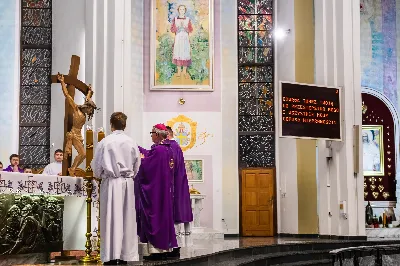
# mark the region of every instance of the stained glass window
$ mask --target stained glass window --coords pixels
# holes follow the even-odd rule
[[[273,0],[238,0],[238,57],[239,102],[238,106],[239,118],[239,159],[242,167],[268,167],[275,166],[275,144],[274,121],[274,65],[272,32],[273,28]]]
[[[50,162],[50,120],[51,98],[51,82],[50,78],[51,74],[52,17],[51,0],[21,0],[21,48],[20,109],[19,151],[23,165],[35,168],[42,168]]]

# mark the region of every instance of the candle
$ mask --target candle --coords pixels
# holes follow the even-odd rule
[[[98,137],[98,142],[100,142],[104,137],[105,139],[105,134],[102,128],[100,128],[98,134],[97,139]]]
[[[383,214],[383,227],[386,227],[387,221],[387,217],[385,211]]]
[[[86,176],[91,176],[93,175],[92,170],[90,165],[93,158],[93,132],[89,127],[86,131]]]

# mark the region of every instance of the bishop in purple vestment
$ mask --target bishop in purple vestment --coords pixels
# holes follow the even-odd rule
[[[174,136],[173,131],[171,127],[167,126],[168,134],[168,138],[171,144],[170,144],[174,154],[174,200],[173,204],[174,208],[174,216],[175,230],[177,235],[178,241],[179,246],[184,246],[183,241],[184,237],[191,234],[190,224],[193,220],[193,216],[190,197],[188,180],[186,172],[184,158],[182,150],[179,144],[174,140]],[[180,252],[179,248],[174,250],[174,252],[169,256],[176,257],[180,256]]]
[[[136,179],[136,185],[135,192],[139,197],[137,212],[139,216],[138,234],[141,242],[147,244],[147,250],[143,253],[147,253],[144,259],[152,260],[165,259],[168,253],[178,246],[175,233],[173,211],[173,190],[174,168],[173,152],[171,148],[170,141],[166,139],[167,135],[167,129],[163,124],[155,125],[151,133],[153,142],[157,145],[152,146],[151,150],[145,153],[141,152],[144,156]]]

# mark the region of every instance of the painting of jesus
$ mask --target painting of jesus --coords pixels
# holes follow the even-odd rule
[[[212,8],[213,0],[152,0],[152,19],[151,42],[151,90],[204,90],[208,91],[212,90],[213,64]]]

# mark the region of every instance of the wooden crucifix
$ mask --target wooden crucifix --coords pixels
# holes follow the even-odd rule
[[[85,95],[87,99],[91,97],[93,93],[88,85],[77,79],[78,75],[80,63],[80,56],[72,55],[71,59],[71,63],[68,75],[63,75],[64,82],[67,86],[66,87],[68,94],[73,100],[75,95],[75,89],[77,89]],[[68,97],[66,95],[65,104],[64,127],[64,132],[63,149],[67,148],[66,147],[67,141],[67,137],[69,133],[73,127],[73,122],[74,108]],[[72,166],[72,156],[65,156],[62,165],[62,175],[67,177],[68,173],[68,169]],[[60,83],[57,75],[52,75],[51,78],[52,83]],[[86,122],[86,116],[85,119]]]

